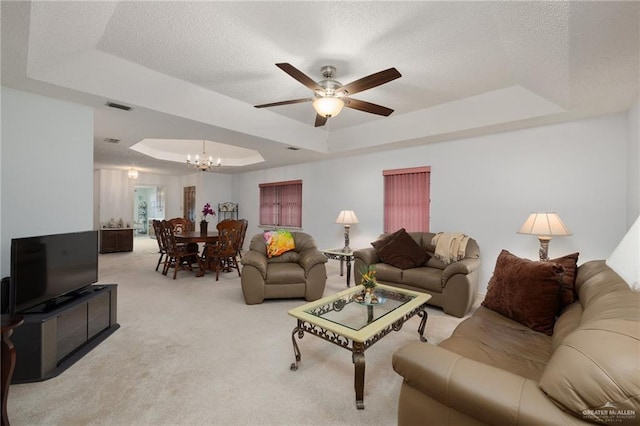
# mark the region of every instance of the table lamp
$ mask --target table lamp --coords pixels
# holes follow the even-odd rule
[[[349,232],[351,224],[360,223],[354,211],[349,210],[345,210],[340,212],[335,222],[336,223],[344,225],[344,232],[345,244],[344,251],[350,251],[349,242]]]
[[[540,242],[539,256],[541,261],[548,261],[548,249],[549,243],[553,236],[565,236],[572,235],[568,229],[557,214],[553,212],[545,212],[543,213],[531,213],[518,232],[519,234],[536,235]]]

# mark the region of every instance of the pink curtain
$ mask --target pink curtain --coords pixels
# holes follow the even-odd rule
[[[302,227],[302,181],[290,181],[285,182],[266,184],[260,184],[260,224],[265,225],[269,225],[293,227]]]
[[[292,227],[301,227],[301,220],[302,188],[302,184],[293,184],[280,187],[281,192],[280,195],[280,223],[277,225]]]
[[[277,219],[276,215],[277,209],[277,187],[273,186],[268,187],[260,187],[260,224],[265,225],[271,225],[275,224]]]
[[[408,169],[400,169],[383,171],[384,181],[384,232],[393,232],[403,227],[409,232],[429,232],[430,196],[430,166]]]

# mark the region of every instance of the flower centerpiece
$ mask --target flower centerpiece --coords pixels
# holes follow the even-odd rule
[[[202,215],[200,223],[200,228],[201,234],[207,234],[208,228],[207,230],[208,224],[207,217],[208,215],[215,216],[215,213],[211,207],[210,203],[206,203],[203,208],[202,211]]]
[[[361,271],[361,284],[367,289],[373,289],[377,285],[375,265],[369,265],[363,267]]]
[[[369,265],[363,267],[361,271],[361,285],[365,288],[359,298],[361,298],[361,302],[374,304],[378,303],[378,298],[375,292],[375,288],[377,284],[376,275],[376,270],[374,265]]]

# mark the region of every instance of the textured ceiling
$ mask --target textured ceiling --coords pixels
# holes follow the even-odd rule
[[[98,167],[139,167],[153,172],[186,173],[183,166],[147,158],[127,148],[143,139],[204,139],[259,151],[266,161],[257,165],[220,169],[230,173],[313,160],[541,124],[625,110],[637,96],[639,82],[640,2],[231,2],[2,2],[2,84],[95,106],[95,160]],[[252,105],[311,96],[311,91],[276,67],[276,62],[288,62],[317,81],[323,64],[337,67],[337,79],[344,84],[389,67],[397,67],[402,78],[358,94],[353,97],[386,106],[396,111],[388,118],[346,109],[323,128],[313,128],[315,114],[310,103],[255,110]],[[130,114],[104,107],[107,99],[135,106]],[[123,140],[119,145],[105,144],[107,136]],[[294,145],[301,151],[285,150]]]

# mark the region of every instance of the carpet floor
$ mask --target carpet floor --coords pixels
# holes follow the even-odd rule
[[[12,425],[387,425],[396,424],[397,400],[402,380],[392,369],[391,360],[393,352],[407,343],[418,341],[419,317],[412,318],[397,332],[391,333],[365,352],[366,366],[364,399],[365,410],[355,408],[354,371],[350,352],[308,334],[298,341],[302,356],[297,372],[289,368],[294,359],[291,334],[296,322],[287,311],[306,302],[302,299],[271,300],[250,307],[244,303],[238,273],[222,273],[218,283],[210,272],[200,279],[188,271],[179,271],[176,281],[154,270],[158,258],[156,241],[147,237],[136,237],[134,252],[99,255],[99,284],[118,283],[118,322],[121,328],[58,377],[46,381],[10,386],[8,412]],[[437,308],[430,308],[425,333],[431,345],[448,337],[461,319],[447,315]],[[345,277],[339,276],[339,262],[328,261],[325,296],[346,288]]]

